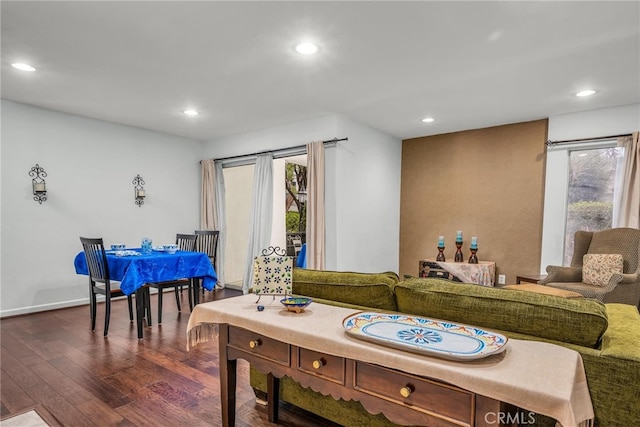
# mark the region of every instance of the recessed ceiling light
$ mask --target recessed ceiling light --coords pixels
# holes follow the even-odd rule
[[[308,42],[304,42],[295,46],[295,50],[299,53],[304,55],[308,55],[315,54],[318,50],[318,46],[312,43]]]
[[[28,64],[24,63],[14,63],[10,65],[19,70],[24,71],[32,72],[36,70],[34,67]]]
[[[596,91],[591,89],[587,89],[589,90],[583,90],[577,93],[576,94],[577,97],[583,97],[590,96],[596,93]]]
[[[193,109],[187,109],[183,111],[184,114],[188,116],[195,116],[199,115],[199,112]]]
[[[421,121],[425,123],[431,123],[435,121],[436,120],[432,117],[426,117],[421,120]]]

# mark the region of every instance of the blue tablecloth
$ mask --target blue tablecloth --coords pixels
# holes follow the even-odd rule
[[[155,251],[150,254],[138,256],[125,256],[121,257],[107,253],[107,259],[111,280],[120,282],[120,287],[125,294],[129,295],[134,293],[139,288],[149,283],[173,280],[184,278],[201,278],[203,287],[208,290],[212,290],[218,280],[209,258],[205,253],[184,251],[179,251],[174,254]],[[84,252],[80,252],[75,258],[74,263],[77,274],[89,275]]]

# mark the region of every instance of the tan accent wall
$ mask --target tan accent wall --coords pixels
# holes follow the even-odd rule
[[[545,143],[547,139],[548,120],[542,120],[404,140],[402,148],[400,223],[400,275],[418,276],[418,260],[437,257],[437,236],[445,235],[446,261],[454,261],[456,230],[463,230],[464,245],[462,249],[466,263],[470,255],[469,246],[472,236],[478,236],[478,260],[496,261],[496,284],[498,274],[506,274],[506,284],[515,283],[516,275],[538,273],[540,266],[544,189]]]

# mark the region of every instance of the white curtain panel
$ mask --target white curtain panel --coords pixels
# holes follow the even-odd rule
[[[325,167],[324,154],[324,143],[321,141],[318,141],[307,144],[307,164],[308,184],[307,189],[308,195],[306,219],[307,268],[312,269],[321,270],[325,270],[325,189],[324,185],[325,181],[324,176]]]
[[[254,258],[270,245],[271,228],[273,213],[273,153],[266,153],[257,156],[253,182],[252,211],[249,232],[249,239],[243,279],[243,293],[247,294],[252,285],[253,277],[253,270]]]
[[[221,288],[225,288],[224,275],[224,259],[226,240],[226,221],[225,198],[225,186],[222,163],[215,163],[215,206],[216,220],[214,229],[219,231],[218,242],[217,257],[216,261],[217,265],[215,268],[218,279],[218,284]]]
[[[200,229],[205,230],[219,230],[218,245],[215,269],[218,280],[217,287],[224,288],[224,276],[223,272],[224,258],[224,225],[225,221],[224,206],[224,179],[222,173],[222,164],[215,164],[213,159],[201,160],[202,180],[201,207],[201,212]]]
[[[201,196],[201,205],[200,228],[204,230],[213,230],[217,221],[216,214],[215,191],[215,180],[214,159],[201,160],[202,189]]]
[[[636,132],[629,136],[621,137],[618,141],[618,146],[624,147],[624,155],[623,164],[619,166],[619,174],[616,180],[616,187],[614,203],[613,226],[618,227],[640,228],[640,144],[639,140],[640,132]]]

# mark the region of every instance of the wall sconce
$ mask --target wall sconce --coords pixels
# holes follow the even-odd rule
[[[146,195],[143,185],[145,185],[143,178],[139,174],[133,179],[132,183],[134,184],[134,192],[135,204],[141,207],[142,204],[144,204],[144,199]]]
[[[40,204],[47,199],[46,193],[47,193],[46,187],[46,183],[44,179],[48,174],[37,164],[29,170],[29,174],[32,178],[32,185],[34,198],[32,198]]]

